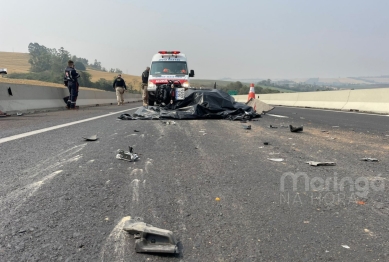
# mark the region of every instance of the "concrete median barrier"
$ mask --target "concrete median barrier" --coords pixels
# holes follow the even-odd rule
[[[62,97],[68,96],[68,90],[65,88],[41,86],[26,85],[18,84],[0,83],[0,111],[11,113],[21,111],[40,110],[61,108],[65,108],[65,104]],[[103,91],[93,90],[95,89],[88,90],[84,88],[79,90],[79,95],[77,101],[77,105],[82,106],[90,106],[110,104],[116,104],[117,102],[115,92]],[[125,102],[132,102],[141,101],[141,94],[133,94],[125,93]],[[12,95],[9,94],[8,89],[10,88]]]
[[[301,107],[323,108],[324,109],[334,109],[341,110],[346,104],[351,90],[343,90],[339,91],[328,91],[308,92],[298,93],[298,98],[294,105],[294,106]]]
[[[378,88],[380,89],[358,90],[354,90],[350,91],[350,95],[347,102],[343,108],[343,110],[357,110],[363,112],[371,112],[378,113],[389,114],[389,88]]]
[[[344,110],[348,111],[352,110],[364,112],[368,112],[385,114],[389,114],[389,88],[380,88],[376,89],[350,90],[328,91],[292,93],[262,94],[256,94],[256,97],[260,100],[268,104],[273,105],[304,107],[323,109],[327,109]],[[247,102],[247,95],[234,96],[238,102]]]

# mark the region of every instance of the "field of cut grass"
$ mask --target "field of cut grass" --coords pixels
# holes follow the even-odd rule
[[[30,64],[28,63],[29,57],[28,53],[0,52],[0,68],[7,68],[7,73],[28,73],[30,69]],[[18,79],[0,78],[0,82],[6,83],[25,84],[45,86],[64,87],[62,84],[45,82],[36,80]],[[88,69],[87,68],[87,72],[91,74],[91,78],[92,82],[95,82],[102,78],[113,82],[114,78],[118,74]],[[122,74],[123,79],[126,81],[127,85],[131,84],[134,90],[141,90],[141,77],[132,75]],[[91,88],[86,88],[89,90]]]
[[[28,62],[29,58],[29,54],[27,53],[2,52],[0,52],[0,68],[7,68],[8,73],[25,73],[29,72],[30,66]]]
[[[119,74],[115,73],[112,73],[101,71],[90,69],[88,67],[87,72],[91,74],[91,78],[92,82],[95,82],[102,78],[113,82],[115,77]],[[136,76],[125,74],[121,74],[127,85],[131,84],[135,90],[140,90],[141,88],[141,78],[140,76]]]

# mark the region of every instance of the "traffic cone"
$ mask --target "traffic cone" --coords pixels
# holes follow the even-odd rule
[[[250,85],[250,88],[248,96],[248,101],[251,99],[255,99],[255,92],[254,85],[252,82]]]

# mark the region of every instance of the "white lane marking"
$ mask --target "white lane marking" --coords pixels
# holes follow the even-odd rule
[[[290,117],[280,115],[270,114],[265,114],[267,115],[280,118],[288,118]]]
[[[111,113],[99,116],[86,119],[72,122],[64,124],[54,126],[37,130],[24,133],[8,137],[2,138],[0,140],[0,144],[14,140],[42,133],[58,129],[77,124],[94,120],[108,116],[109,116],[120,113],[139,108],[140,107],[135,107],[137,108],[132,108]]]
[[[133,196],[132,198],[133,202],[138,202],[139,200],[139,181],[141,180],[135,179],[131,182],[131,183],[133,191]]]
[[[291,108],[300,109],[308,110],[323,111],[331,112],[344,113],[352,114],[369,115],[374,116],[389,117],[389,115],[377,114],[367,113],[351,111],[334,110],[326,109],[308,108],[299,107],[281,106],[276,106],[279,107]]]

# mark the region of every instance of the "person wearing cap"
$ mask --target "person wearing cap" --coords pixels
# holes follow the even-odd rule
[[[65,70],[64,82],[65,86],[67,86],[69,91],[69,95],[66,108],[69,109],[77,109],[80,107],[76,106],[76,102],[78,95],[79,86],[78,79],[80,76],[77,72],[74,66],[74,62],[71,60],[68,61],[68,66]]]
[[[121,76],[121,74],[119,74],[115,80],[113,84],[113,88],[115,89],[117,98],[118,106],[124,104],[124,91],[128,89],[127,88],[124,80]]]
[[[150,67],[146,67],[146,69],[142,74],[142,94],[143,104],[144,106],[148,106],[148,89],[147,91],[148,82]]]

